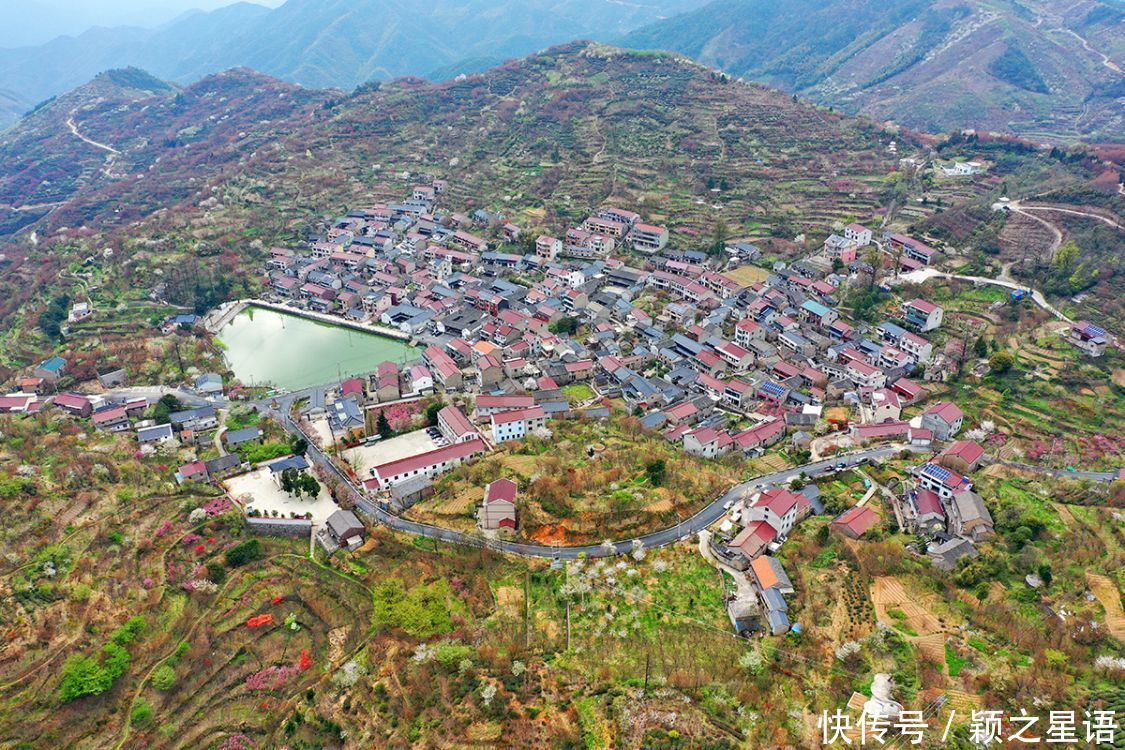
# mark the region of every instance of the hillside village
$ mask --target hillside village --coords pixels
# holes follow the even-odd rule
[[[909,461],[895,493],[872,485],[859,503],[835,510],[831,529],[853,541],[882,525],[914,533],[934,566],[950,572],[994,532],[988,499],[975,492],[972,475],[990,459],[981,443],[962,437],[970,427],[956,402],[930,400],[927,383],[945,380],[965,356],[958,339],[943,335],[943,307],[922,298],[903,299],[892,318],[869,322],[845,319],[837,310],[844,295],[880,286],[881,278],[939,264],[942,253],[916,238],[851,223],[809,256],[763,269],[758,246],[732,241],[710,253],[669,249],[667,230],[624,208],[601,207],[579,226],[532,238],[502,217],[479,209],[470,216],[440,210],[446,182],[436,179],[417,185],[403,203],[360,208],[329,223],[301,248],[272,248],[262,271],[262,305],[398,337],[418,346],[411,361],[373,363],[370,372],[316,388],[259,397],[206,372],[160,402],[129,387],[123,370],[111,368],[98,374],[100,395],[55,390],[68,365],[60,356],[48,359],[16,383],[17,391],[0,398],[0,411],[31,414],[52,406],[108,432],[135,430],[138,451],[191,456],[176,472],[177,482],[216,482],[243,509],[252,530],[318,540],[327,550],[358,546],[379,511],[401,516],[432,495],[442,475],[524,440],[549,441],[570,422],[637,420],[641,430],[698,461],[781,457],[775,483],[760,477],[716,497],[693,497],[699,521],[702,554],[742,583],[726,604],[737,633],[790,631],[786,600],[794,587],[776,553],[800,521],[828,511],[813,480],[891,458]],[[476,540],[538,540],[522,523],[522,506],[538,486],[497,475],[481,487],[473,510]],[[1104,330],[1085,322],[1070,327],[1064,338],[1092,357],[1113,341]],[[204,325],[198,316],[178,314],[165,321],[166,336]],[[243,308],[241,302],[213,314],[221,322]],[[248,401],[253,418],[225,418]],[[587,457],[597,460],[600,447],[590,444]],[[601,553],[622,551],[608,542]]]

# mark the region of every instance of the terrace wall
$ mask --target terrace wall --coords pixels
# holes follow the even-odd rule
[[[253,533],[275,536],[282,536],[298,538],[308,537],[313,529],[311,520],[300,519],[264,518],[246,517],[247,529]]]

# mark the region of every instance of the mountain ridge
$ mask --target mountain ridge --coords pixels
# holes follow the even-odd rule
[[[365,165],[372,158],[443,165],[468,200],[497,202],[503,193],[535,195],[537,203],[595,203],[622,191],[632,200],[684,191],[705,197],[716,185],[727,184],[726,201],[772,225],[801,218],[801,206],[818,205],[817,212],[873,212],[880,189],[857,181],[885,173],[894,163],[882,150],[880,130],[867,123],[822,111],[766,87],[734,83],[687,59],[669,54],[640,54],[580,41],[510,62],[489,71],[439,83],[407,78],[363,87],[351,93],[307,89],[246,69],[230,70],[154,96],[134,91],[105,92],[97,81],[57,99],[0,136],[0,157],[8,168],[0,174],[0,206],[48,206],[38,217],[18,210],[21,228],[40,222],[45,229],[135,220],[185,198],[194,186],[222,176],[227,165],[239,164],[247,181],[268,173],[275,190],[314,191],[302,186],[330,166],[344,187],[316,184],[324,205],[333,205],[372,179]],[[787,174],[811,181],[810,195],[824,195],[791,209],[765,186]],[[711,232],[715,212],[704,202],[683,207],[685,227],[696,232]],[[103,167],[108,155],[75,139],[65,123],[76,119],[85,137],[119,150],[109,175]],[[802,139],[817,139],[816,156],[800,157]],[[850,155],[836,164],[827,155],[832,149]],[[828,196],[846,190],[839,208]],[[348,158],[349,152],[383,155]],[[73,151],[68,161],[53,155]],[[832,188],[832,180],[850,187]]]
[[[1120,9],[1097,0],[1029,0],[1028,4],[988,0],[904,0],[889,6],[869,0],[789,0],[785,5],[759,0],[715,0],[704,7],[635,31],[618,40],[623,46],[673,49],[733,74],[779,86],[820,103],[934,132],[972,128],[1008,132],[1055,141],[1120,137],[1125,128],[1120,101],[1121,69],[1111,58],[1125,51],[1125,30]],[[1108,50],[1105,63],[1099,58],[1101,48]]]
[[[435,0],[407,3],[397,0],[291,0],[274,9],[244,1],[213,11],[188,14],[158,28],[95,28],[75,37],[61,37],[39,46],[0,50],[0,90],[10,90],[23,101],[39,101],[78,87],[100,70],[130,66],[143,68],[162,78],[185,84],[230,67],[246,66],[310,87],[351,89],[370,80],[425,74],[445,66],[462,66],[475,58],[485,65],[602,31],[615,34],[702,3],[706,0],[651,0],[627,5],[600,0],[511,0],[463,3]],[[19,114],[7,109],[7,124]]]

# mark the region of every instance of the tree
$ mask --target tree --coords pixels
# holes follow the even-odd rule
[[[206,564],[207,577],[212,583],[219,584],[223,583],[227,575],[225,567],[217,561],[212,560]]]
[[[566,316],[549,325],[550,332],[566,335],[572,335],[578,330],[579,324],[579,320],[574,317]]]
[[[666,477],[666,462],[662,459],[658,459],[649,463],[646,467],[646,473],[650,484],[656,487],[662,486]]]
[[[426,422],[428,426],[437,426],[438,420],[438,414],[444,407],[444,403],[439,400],[428,405],[425,410]]]
[[[724,219],[720,216],[716,221],[714,226],[711,245],[709,249],[709,254],[714,255],[719,255],[724,251],[726,243],[729,238],[729,232],[728,227]]]
[[[384,411],[380,411],[376,423],[376,430],[381,437],[385,439],[391,437],[394,432]]]
[[[161,691],[166,691],[170,689],[174,686],[177,679],[175,669],[169,664],[163,664],[157,668],[153,673],[152,682],[154,687]]]
[[[67,659],[63,666],[63,675],[60,687],[60,697],[65,703],[86,695],[95,695],[107,691],[112,684],[108,680],[108,675],[95,658],[84,655],[73,655]]]
[[[979,358],[983,358],[988,356],[989,348],[987,343],[983,336],[978,336],[974,343],[974,351]]]
[[[131,719],[134,724],[141,725],[147,724],[152,719],[154,711],[152,705],[143,699],[139,699],[131,714]]]
[[[302,492],[312,498],[318,497],[321,487],[316,478],[310,474],[306,473],[299,476],[296,484],[299,496]]]
[[[61,324],[68,318],[69,296],[64,294],[52,300],[40,316],[38,323],[41,330],[51,339],[58,340],[62,339]]]
[[[1014,364],[1015,360],[1012,354],[1006,350],[999,350],[989,358],[989,364],[991,371],[999,375],[1002,375],[1010,371]]]
[[[170,421],[170,415],[175,412],[181,410],[183,406],[179,399],[171,394],[166,394],[157,401],[153,408],[153,418],[157,424],[168,424]]]
[[[295,480],[297,472],[292,468],[287,468],[282,471],[280,482],[280,485],[283,492],[292,495],[296,489]]]

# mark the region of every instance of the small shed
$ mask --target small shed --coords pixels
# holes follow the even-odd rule
[[[203,394],[221,394],[223,391],[223,379],[218,373],[206,373],[197,377],[195,383],[196,390]]]
[[[340,545],[357,546],[361,543],[364,531],[364,526],[353,512],[348,510],[336,510],[327,520],[327,528],[332,539]]]

